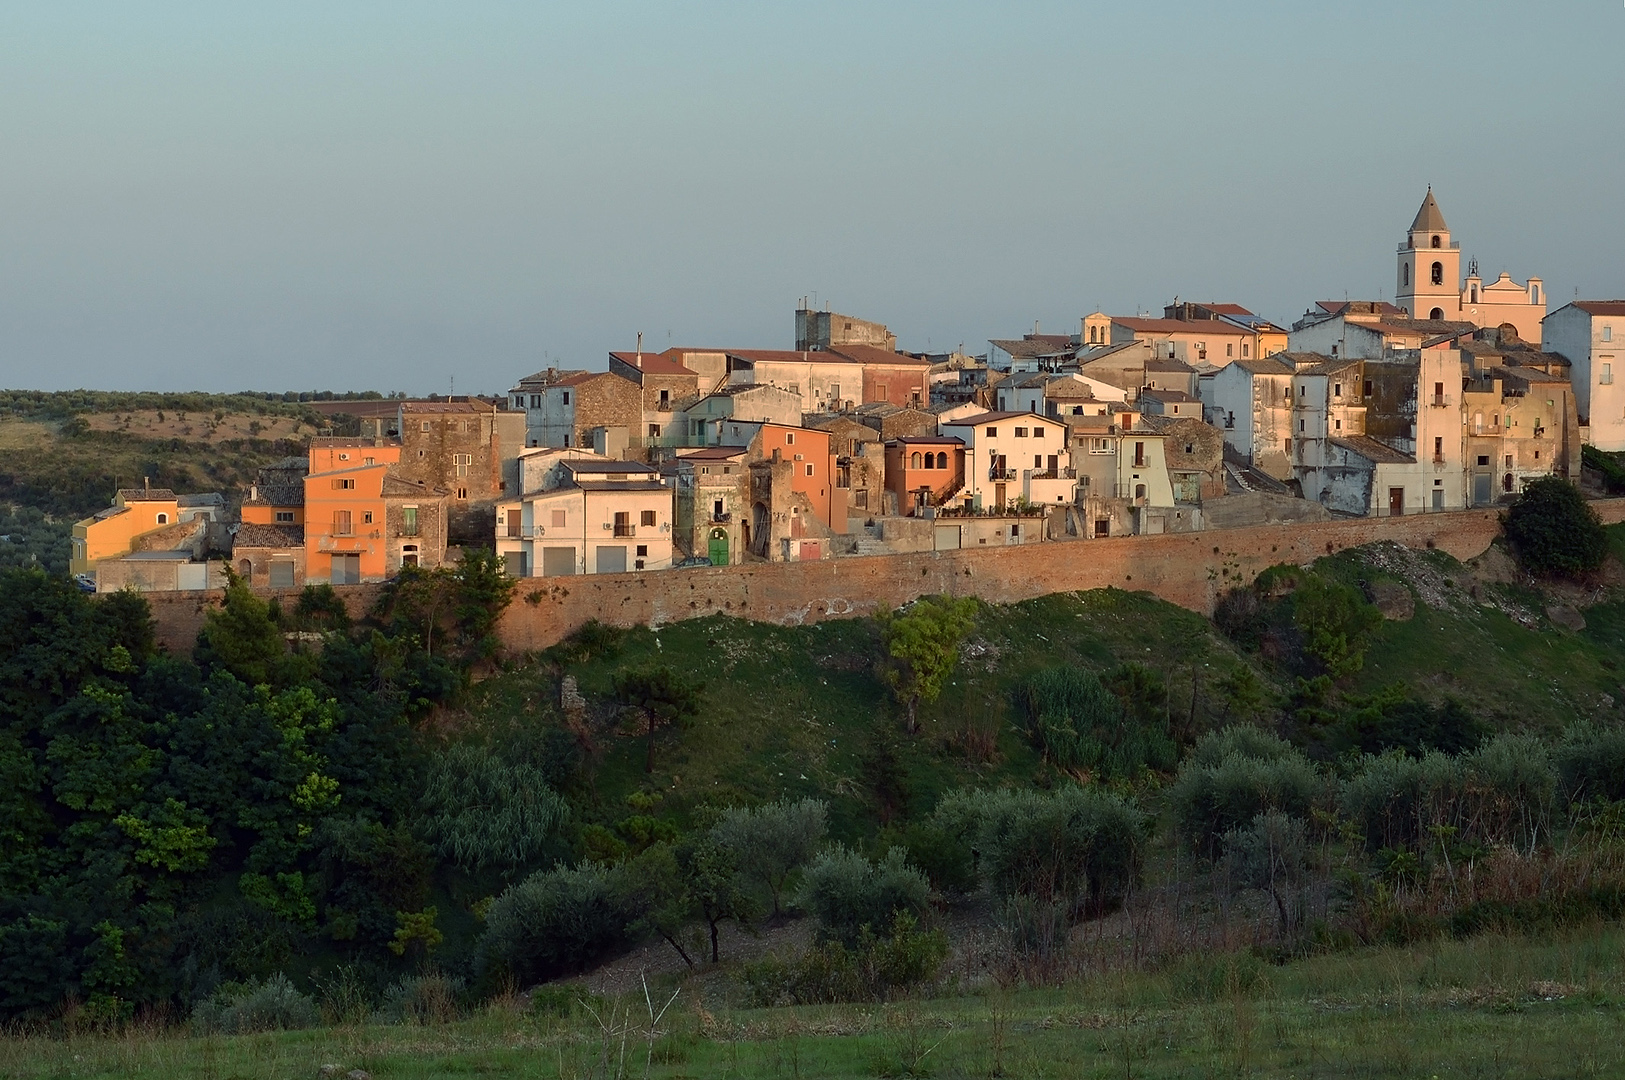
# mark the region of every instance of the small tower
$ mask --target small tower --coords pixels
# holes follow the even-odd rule
[[[1460,320],[1462,293],[1459,244],[1451,241],[1449,229],[1429,187],[1425,198],[1398,253],[1398,277],[1395,302],[1417,319]]]

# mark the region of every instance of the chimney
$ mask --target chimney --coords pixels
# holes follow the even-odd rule
[[[146,491],[150,491],[150,477],[144,475],[143,479],[144,489]]]
[[[250,493],[250,501],[257,501],[257,484],[251,484]]]

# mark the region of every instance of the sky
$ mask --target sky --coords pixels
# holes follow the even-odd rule
[[[0,3],[0,387],[142,389],[500,392],[544,366],[603,368],[608,350],[646,346],[790,348],[798,300],[889,324],[904,349],[985,351],[987,338],[1075,331],[1082,314],[1155,312],[1174,298],[1236,302],[1287,324],[1317,299],[1393,298],[1395,250],[1430,183],[1461,248],[1486,275],[1542,276],[1552,300],[1625,297],[1625,8],[1607,2],[1134,2],[599,2],[91,3]]]

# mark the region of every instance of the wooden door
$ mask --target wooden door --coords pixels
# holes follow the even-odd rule
[[[1404,489],[1400,487],[1389,488],[1389,516],[1402,516],[1404,512]]]

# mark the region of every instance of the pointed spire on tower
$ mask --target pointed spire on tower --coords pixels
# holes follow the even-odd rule
[[[1429,185],[1425,198],[1411,226],[1411,232],[1447,233],[1449,229],[1443,217]]]

